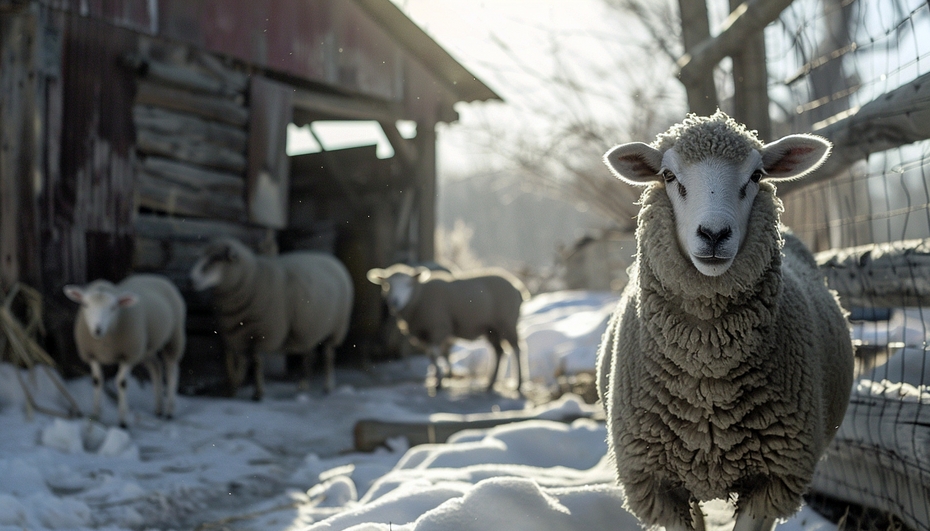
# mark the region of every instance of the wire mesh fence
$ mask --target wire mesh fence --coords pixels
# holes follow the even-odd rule
[[[886,529],[898,525],[917,530],[930,530],[930,357],[928,353],[930,298],[924,286],[930,282],[930,140],[913,142],[913,136],[891,129],[874,131],[895,148],[874,153],[831,178],[784,195],[786,210],[782,220],[834,271],[827,276],[859,287],[839,291],[842,303],[850,312],[857,349],[857,378],[846,418],[815,477],[811,504],[849,516],[842,504],[858,504],[845,526]],[[917,91],[930,70],[930,2],[923,0],[795,0],[766,31],[768,86],[777,133],[817,131],[856,114],[863,106],[881,101],[890,92],[910,85]],[[916,99],[905,112],[926,113],[930,108],[930,98]]]

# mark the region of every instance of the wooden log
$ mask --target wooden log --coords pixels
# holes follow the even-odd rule
[[[244,93],[248,86],[250,75],[236,70],[226,65],[217,57],[207,52],[199,50],[194,50],[194,55],[195,59],[202,67],[223,80],[226,85],[232,88],[239,93]]]
[[[181,185],[142,171],[137,174],[137,207],[143,207],[173,215],[191,216],[208,218],[213,217],[234,221],[244,219],[245,213],[245,204],[241,196],[218,194]]]
[[[184,136],[162,134],[146,129],[138,129],[136,136],[136,149],[144,154],[171,157],[184,162],[226,170],[238,174],[244,173],[246,166],[246,159],[242,153]]]
[[[137,54],[130,54],[123,57],[124,63],[135,71],[139,78],[151,80],[182,89],[213,95],[228,97],[234,97],[241,94],[242,90],[228,85],[224,79],[205,74],[185,65],[173,64],[156,60]]]
[[[697,45],[710,38],[710,32],[706,0],[678,0],[681,16],[682,38],[686,54],[692,52]],[[718,104],[713,68],[709,68],[685,84],[690,112],[696,113],[700,115],[711,115],[716,111]]]
[[[232,101],[222,98],[195,94],[185,90],[169,87],[149,81],[140,80],[137,87],[136,104],[156,106],[194,114],[210,119],[242,127],[248,123],[249,113],[248,109]]]
[[[267,236],[267,229],[260,227],[255,227],[242,224],[218,220],[176,218],[150,214],[141,213],[136,216],[135,227],[136,236],[163,240],[193,242],[203,244],[214,238],[222,236],[234,236],[255,249]]]
[[[871,154],[930,138],[930,72],[858,108],[851,109],[841,115],[814,125],[814,133],[827,137],[834,143],[832,153],[823,166],[811,175],[803,179],[778,184],[778,193],[783,195],[833,177],[856,162],[866,158]]]
[[[679,71],[678,75],[684,86],[691,86],[700,82],[701,77],[711,70],[724,58],[740,51],[745,43],[765,28],[768,24],[777,19],[781,12],[791,4],[793,0],[747,0],[731,13],[724,22],[718,35],[702,42],[678,60]]]
[[[243,129],[219,122],[202,119],[187,113],[174,112],[166,109],[144,105],[136,105],[133,109],[134,122],[137,129],[146,129],[160,134],[173,135],[180,135],[201,142],[215,144],[233,151],[244,153],[246,148],[247,134]]]
[[[355,449],[359,451],[372,451],[385,443],[388,439],[400,436],[406,437],[410,445],[444,443],[453,434],[466,429],[485,429],[505,424],[530,420],[542,420],[537,416],[528,416],[523,412],[505,413],[498,413],[463,415],[445,415],[446,419],[438,421],[385,421],[370,419],[359,420],[355,425],[353,432]],[[546,419],[569,423],[583,416],[573,415],[557,419]]]
[[[926,305],[930,300],[930,239],[918,239],[820,252],[815,257],[821,269],[826,276],[829,287],[837,291],[844,307],[897,307]]]
[[[243,197],[245,184],[244,179],[240,176],[228,173],[219,172],[157,156],[147,156],[139,164],[141,169],[151,174],[179,184],[194,188],[231,196]]]
[[[143,270],[158,271],[162,270],[189,271],[198,258],[205,244],[198,242],[165,240],[142,236],[135,239],[135,253],[133,265],[136,269]]]
[[[880,510],[895,515],[908,529],[930,531],[930,470],[927,466],[930,451],[930,393],[925,386],[921,389],[904,384],[883,383],[861,384],[851,398],[845,418],[823,459],[819,461],[811,487],[812,491]]]

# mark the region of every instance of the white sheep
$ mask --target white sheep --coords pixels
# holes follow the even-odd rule
[[[155,397],[155,414],[171,418],[174,412],[178,381],[178,364],[184,353],[186,337],[185,332],[186,306],[178,288],[167,279],[156,275],[141,274],[130,276],[117,285],[104,280],[97,280],[84,287],[69,285],[63,289],[68,298],[80,304],[74,327],[74,336],[80,358],[91,366],[94,389],[94,416],[99,417],[103,378],[102,365],[118,364],[116,378],[120,426],[127,426],[128,407],[126,397],[126,379],[133,367],[140,363],[146,366],[150,375]]]
[[[429,355],[435,378],[434,390],[440,390],[444,372],[437,362],[442,357],[448,367],[450,350],[455,338],[472,340],[484,336],[494,348],[496,356],[487,390],[492,391],[504,353],[502,340],[509,345],[516,371],[518,392],[522,385],[522,367],[526,365],[522,358],[517,324],[522,302],[529,299],[529,293],[518,279],[502,269],[487,269],[459,275],[396,264],[386,269],[375,268],[368,271],[367,279],[381,288],[389,309],[397,318],[399,327],[415,344]]]
[[[226,350],[227,369],[232,393],[236,391],[245,379],[246,363],[250,361],[254,364],[255,385],[253,399],[260,400],[264,393],[264,381],[262,355],[281,351],[304,355],[304,378],[308,378],[311,354],[318,345],[322,345],[326,368],[325,390],[330,393],[335,387],[335,348],[343,343],[349,328],[354,294],[351,277],[343,264],[333,256],[324,253],[304,251],[288,253],[273,257],[259,256],[235,238],[225,237],[213,240],[204,250],[190,272],[195,290],[211,289]]]
[[[816,464],[843,419],[852,382],[853,360],[851,340],[845,316],[804,244],[780,227],[781,205],[772,182],[801,178],[817,168],[829,154],[830,143],[813,135],[791,135],[764,146],[752,132],[719,111],[711,117],[689,116],[650,144],[632,143],[616,146],[605,154],[605,163],[626,183],[649,187],[643,192],[636,234],[637,253],[631,276],[598,351],[598,387],[607,415],[609,445],[629,509],[648,526],[679,530],[704,528],[699,501],[736,498],[736,531],[766,530],[797,511]]]

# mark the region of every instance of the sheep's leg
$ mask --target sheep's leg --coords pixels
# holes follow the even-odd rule
[[[145,365],[149,373],[155,400],[155,414],[159,417],[163,415],[163,401],[164,397],[163,382],[163,377],[161,364],[156,356],[145,361]]]
[[[775,528],[776,519],[773,517],[766,517],[758,518],[754,517],[747,511],[737,511],[736,520],[733,531],[771,531]]]
[[[174,414],[179,377],[179,360],[176,358],[165,363],[166,393],[166,405],[164,413],[166,419],[171,419]]]
[[[495,352],[495,357],[493,363],[493,367],[486,390],[488,393],[492,392],[496,381],[503,358],[504,353],[500,337],[493,331],[489,331],[486,337],[491,344]]]
[[[514,341],[508,340],[512,354],[513,363],[515,364],[516,376],[517,377],[516,388],[517,392],[522,394],[523,370],[524,366],[521,349],[519,345],[519,341]]]
[[[95,361],[90,361],[89,363],[91,368],[94,391],[93,394],[93,417],[99,420],[101,413],[101,399],[103,383],[103,375],[102,368],[99,362]]]
[[[264,381],[263,358],[260,352],[253,351],[251,355],[254,366],[254,392],[252,397],[253,401],[260,401],[264,395]]]
[[[229,387],[228,396],[234,396],[243,383],[245,379],[249,364],[248,357],[240,351],[232,351],[228,350],[226,354],[226,364]]]
[[[125,429],[128,425],[127,421],[128,415],[128,406],[126,392],[127,382],[127,378],[133,366],[127,363],[120,363],[118,369],[115,380],[118,394],[118,405],[120,426]]]
[[[698,500],[692,498],[690,502],[691,512],[691,517],[694,531],[705,531],[706,528],[705,523],[705,516]]]
[[[335,388],[335,347],[331,339],[324,342],[323,347],[325,362],[326,379],[325,386],[325,393],[331,393]]]
[[[434,375],[434,384],[433,391],[437,393],[440,389],[443,376],[443,371],[439,363],[439,358],[442,354],[442,348],[438,345],[430,345],[427,350],[428,356],[429,356]]]

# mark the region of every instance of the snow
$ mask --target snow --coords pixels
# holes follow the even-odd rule
[[[453,378],[450,388],[431,398],[423,384],[428,364],[424,356],[379,365],[367,371],[339,369],[337,391],[324,397],[321,376],[308,392],[299,393],[292,383],[270,383],[265,401],[180,396],[175,419],[166,422],[153,416],[151,389],[129,379],[130,428],[118,429],[115,401],[104,400],[101,422],[28,414],[14,367],[0,364],[0,531],[173,529],[354,530],[524,530],[641,529],[636,519],[622,508],[622,490],[614,485],[613,468],[606,455],[605,426],[589,417],[599,410],[572,395],[538,406],[511,393],[484,393],[480,358],[487,355],[487,346],[473,343],[457,347],[456,371],[478,376],[479,382]],[[533,382],[542,388],[552,385],[557,374],[593,371],[596,346],[618,297],[610,293],[563,292],[538,296],[526,304],[521,326],[526,338]],[[467,419],[492,412],[535,419],[486,429],[460,431],[446,443],[409,446],[405,438],[392,439],[372,453],[353,452],[352,430],[358,419],[415,420]],[[65,411],[65,404],[44,372],[22,373],[37,400],[45,407]],[[779,526],[779,531],[836,531],[836,527],[806,507],[797,516]],[[705,505],[710,528],[728,530],[732,525],[730,508],[720,501]],[[93,402],[90,378],[79,378],[65,384],[85,412]],[[569,424],[552,420],[566,417],[578,418]]]

